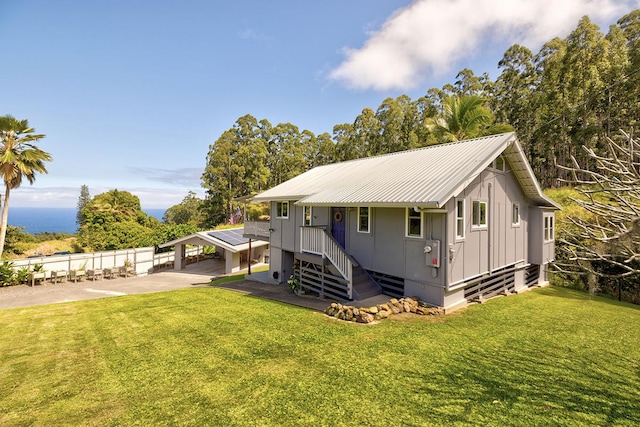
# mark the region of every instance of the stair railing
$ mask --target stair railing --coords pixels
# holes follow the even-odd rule
[[[353,275],[353,263],[351,258],[335,240],[328,234],[324,228],[314,227],[301,227],[301,251],[321,256],[328,259],[340,273],[348,281],[348,296],[351,300],[353,291],[352,281]]]

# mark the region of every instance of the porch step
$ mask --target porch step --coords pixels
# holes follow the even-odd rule
[[[352,270],[353,278],[353,295],[352,293],[353,300],[361,300],[373,297],[382,294],[382,288],[360,267],[354,266]]]

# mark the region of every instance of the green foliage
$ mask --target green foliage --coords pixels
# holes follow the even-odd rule
[[[13,262],[8,261],[4,261],[0,266],[0,286],[9,286],[16,283],[16,273],[13,267]]]
[[[36,175],[40,173],[48,173],[44,163],[52,160],[51,155],[37,147],[34,142],[46,136],[42,134],[35,134],[35,129],[29,127],[27,120],[18,120],[9,115],[0,116],[0,175],[5,187],[0,225],[0,255],[3,254],[8,221],[8,204],[11,190],[19,188],[24,178],[31,184],[35,183]]]
[[[139,198],[126,191],[121,191],[114,189],[96,196],[89,202],[85,206],[82,210],[83,221],[81,227],[88,224],[99,224],[104,225],[111,224],[116,222],[131,221],[143,222],[147,220],[146,214],[142,211]]]
[[[185,224],[160,224],[154,228],[151,240],[156,246],[197,232],[199,229],[194,223],[187,223]],[[158,249],[158,252],[167,252],[174,249],[170,247]]]
[[[506,132],[513,130],[511,126],[503,124],[499,125],[494,125],[494,117],[489,108],[485,106],[485,99],[475,95],[460,96],[452,95],[444,99],[442,105],[442,111],[440,115],[428,120],[430,128],[440,142],[444,142],[457,141],[474,138],[481,136]]]
[[[154,218],[150,217],[142,211],[139,198],[126,191],[119,191],[114,189],[96,196],[81,211],[83,220],[78,232],[78,243],[82,246],[94,251],[112,250],[139,247],[152,246],[156,243],[152,240],[153,229],[160,223]]]
[[[16,270],[15,271],[15,282],[16,284],[25,283],[29,280],[31,271],[30,270],[27,266],[23,266]]]
[[[78,226],[82,225],[85,221],[82,212],[85,206],[91,201],[91,197],[89,191],[88,185],[82,185],[81,187],[80,194],[77,205],[77,209],[76,222]]]
[[[270,209],[269,204],[265,203],[258,204],[250,204],[246,205],[246,213],[248,219],[254,221],[258,220],[262,220],[266,217],[269,217],[270,213]]]
[[[190,191],[180,203],[169,208],[163,215],[163,222],[170,225],[181,224],[186,224],[190,223],[199,228],[203,228],[205,225],[205,221],[204,204],[203,200],[196,197],[196,192]]]

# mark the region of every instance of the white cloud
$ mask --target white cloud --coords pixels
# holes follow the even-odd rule
[[[330,79],[345,82],[348,86],[358,89],[374,89],[378,90],[399,89],[404,90],[416,87],[425,77],[442,75],[464,58],[478,56],[476,51],[486,40],[523,44],[535,51],[545,42],[556,36],[564,37],[575,28],[580,18],[586,14],[595,22],[617,19],[640,4],[638,0],[421,0],[415,0],[412,4],[395,12],[378,31],[372,32],[360,49],[343,48],[345,60],[328,75]]]

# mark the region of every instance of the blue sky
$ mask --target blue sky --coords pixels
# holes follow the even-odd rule
[[[46,175],[39,175],[33,187],[27,183],[12,192],[11,207],[75,207],[82,185],[88,185],[92,196],[112,189],[127,190],[140,197],[143,208],[166,208],[180,202],[190,189],[204,196],[200,179],[210,145],[241,116],[249,114],[274,124],[288,122],[318,134],[331,131],[334,125],[353,121],[364,107],[377,108],[385,98],[406,94],[415,100],[430,88],[453,82],[458,70],[467,67],[479,75],[486,71],[495,79],[497,63],[511,43],[522,43],[535,52],[553,36],[565,37],[586,14],[606,32],[609,24],[640,5],[640,0],[438,0],[210,1],[126,1],[18,0],[0,2],[0,39],[4,44],[0,81],[0,113],[28,120],[37,132],[48,136],[37,144],[54,156]]]

